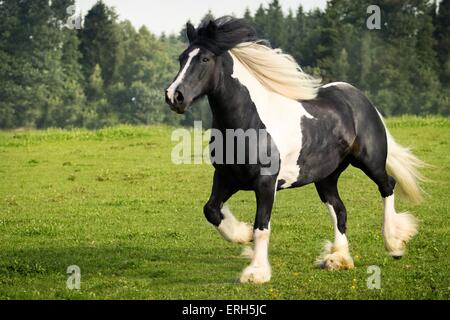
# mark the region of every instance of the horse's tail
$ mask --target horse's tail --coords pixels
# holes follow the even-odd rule
[[[415,203],[420,203],[422,200],[422,190],[419,184],[420,182],[424,181],[424,177],[419,171],[419,169],[425,166],[425,163],[414,155],[409,148],[407,148],[397,143],[390,133],[383,120],[386,131],[388,152],[387,156],[386,169],[389,175],[393,176],[397,183],[397,190],[399,195]],[[381,114],[380,117],[383,121]]]

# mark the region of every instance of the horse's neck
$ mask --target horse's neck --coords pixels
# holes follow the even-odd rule
[[[233,71],[232,57],[227,55],[224,60],[219,82],[216,88],[208,97],[213,116],[213,123],[218,129],[237,128],[245,129],[254,128],[258,125],[256,109],[246,89],[236,79],[232,77]]]

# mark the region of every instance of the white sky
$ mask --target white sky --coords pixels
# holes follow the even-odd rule
[[[210,0],[136,0],[104,0],[104,3],[115,8],[121,20],[129,19],[136,28],[146,25],[150,31],[158,35],[163,32],[170,33],[178,33],[181,29],[186,21],[189,19],[195,24],[199,23],[201,19],[210,9],[216,18],[217,17],[233,13],[241,17],[248,6],[253,14],[262,2],[266,7],[270,0],[218,0],[214,1]],[[286,13],[290,7],[295,11],[301,3],[306,11],[318,7],[322,9],[325,8],[326,0],[280,0],[283,9]],[[88,11],[96,2],[96,0],[76,0],[77,9],[85,15]]]

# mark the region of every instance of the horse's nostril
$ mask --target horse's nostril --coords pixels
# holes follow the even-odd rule
[[[176,91],[175,93],[175,97],[174,97],[176,102],[180,104],[181,103],[184,101],[184,97],[182,93],[180,91]]]

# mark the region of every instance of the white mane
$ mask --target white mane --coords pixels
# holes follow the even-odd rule
[[[281,49],[273,49],[263,44],[256,42],[244,42],[229,50],[267,89],[294,100],[307,100],[314,99],[321,84],[321,80],[304,73],[293,57],[287,54],[283,53]]]

